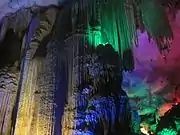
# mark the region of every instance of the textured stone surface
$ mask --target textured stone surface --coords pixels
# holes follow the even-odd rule
[[[3,68],[0,69],[0,109],[0,120],[2,124],[1,123],[0,129],[0,133],[2,134],[9,135],[11,130],[12,122],[12,113],[14,108],[17,92],[18,88],[19,76],[19,70],[17,69],[17,65],[13,65],[15,66],[7,66]]]
[[[125,100],[127,96],[123,96],[119,101],[115,93],[120,89],[106,85],[118,72],[111,74],[112,69],[108,70],[104,70],[104,68],[110,67],[114,68],[113,61],[118,59],[109,60],[112,65],[105,63],[103,66],[97,62],[99,58],[91,54],[84,57],[77,51],[73,51],[80,48],[84,50],[81,46],[88,47],[88,45],[82,39],[86,38],[83,30],[78,30],[75,32],[83,32],[72,37],[64,42],[64,37],[70,31],[62,29],[63,28],[69,26],[72,21],[70,17],[68,19],[69,11],[65,10],[59,18],[57,22],[58,26],[53,29],[53,34],[52,41],[46,46],[47,52],[45,59],[38,59],[31,60],[35,55],[37,50],[41,45],[39,44],[51,31],[56,18],[56,9],[52,8],[43,12],[35,17],[40,25],[36,28],[31,19],[32,15],[28,9],[23,8],[23,9],[11,14],[3,19],[3,28],[0,35],[3,40],[7,28],[12,28],[15,33],[26,38],[21,32],[26,29],[29,24],[31,30],[28,31],[27,37],[28,41],[22,43],[25,49],[27,44],[32,47],[30,52],[26,58],[29,60],[29,67],[24,75],[26,79],[24,79],[19,112],[19,118],[17,126],[19,131],[18,135],[24,135],[24,132],[31,134],[47,134],[53,132],[55,115],[54,112],[54,92],[58,90],[63,93],[61,96],[63,103],[66,96],[61,90],[66,89],[56,80],[61,80],[61,71],[68,71],[68,75],[65,73],[71,80],[69,80],[68,87],[69,91],[63,119],[63,134],[67,135],[74,134],[86,134],[90,135],[98,132],[106,134],[112,133],[114,130],[114,117],[121,119],[127,116],[120,117],[113,115],[117,108],[123,108]],[[160,55],[153,40],[149,44],[147,33],[141,33],[137,31],[138,37],[140,42],[138,47],[134,48],[134,52],[136,65],[134,71],[130,73],[124,73],[124,78],[123,85],[130,99],[133,110],[128,112],[133,117],[130,121],[133,127],[129,127],[135,132],[138,132],[140,120],[135,110],[137,109],[139,114],[149,119],[143,119],[142,122],[154,122],[156,123],[159,117],[158,115],[164,115],[165,112],[170,109],[175,102],[179,102],[179,64],[179,45],[178,47],[180,31],[178,25],[179,20],[178,13],[174,21],[172,20],[171,24],[174,34],[174,38],[171,52],[167,56],[165,61],[164,55]],[[87,80],[92,78],[91,87],[93,89],[79,89],[85,86],[83,78],[85,76]],[[3,78],[1,84],[8,83],[10,76],[12,76],[11,71],[7,70],[8,77]],[[110,58],[111,54],[109,53],[103,53],[108,58]],[[70,50],[70,58],[67,49],[72,48],[75,50]],[[2,72],[6,72],[7,67],[2,69]],[[120,80],[116,80],[115,84],[119,84]],[[55,46],[56,49],[53,50],[51,45]],[[3,104],[8,101],[0,97],[4,101]],[[6,20],[13,22],[8,24]],[[106,86],[99,88],[99,85]],[[108,52],[113,48],[108,48]],[[6,106],[2,105],[4,110]],[[70,63],[70,67],[66,66]],[[102,127],[102,131],[98,129]],[[23,17],[27,18],[24,21]],[[24,23],[19,24],[19,21]],[[88,91],[91,94],[87,95]],[[100,49],[103,50],[102,45]],[[40,84],[38,81],[40,77]],[[120,101],[122,104],[118,105]],[[123,115],[130,115],[126,113]],[[15,21],[12,20],[16,17]],[[22,3],[27,1],[21,1]],[[126,112],[126,106],[124,110]],[[87,77],[87,72],[89,76]],[[38,82],[40,86],[37,85]]]

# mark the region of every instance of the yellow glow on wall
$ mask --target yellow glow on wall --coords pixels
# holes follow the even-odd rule
[[[15,135],[50,135],[49,133],[51,129],[50,129],[52,122],[50,117],[41,115],[39,114],[40,112],[41,103],[40,100],[40,96],[39,94],[35,94],[35,91],[39,89],[37,79],[38,81],[38,75],[40,64],[41,62],[38,60],[32,60],[28,65],[26,69],[25,68],[26,73],[23,80],[22,92],[21,93],[20,102],[17,119],[15,131]]]

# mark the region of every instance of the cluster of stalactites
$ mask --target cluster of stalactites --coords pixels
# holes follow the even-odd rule
[[[165,37],[159,37],[155,38],[155,40],[157,44],[160,51],[160,52],[165,59],[166,57],[166,56],[169,52],[171,47],[173,38],[172,37],[168,37],[164,36]]]
[[[125,70],[132,70],[134,66],[133,60],[132,47],[134,45],[138,46],[138,42],[136,33],[137,25],[141,28],[146,29],[149,34],[156,42],[160,51],[161,52],[168,51],[171,45],[173,36],[168,20],[163,8],[159,3],[154,0],[142,0],[144,1],[136,0],[118,0],[120,1],[114,0],[94,0],[90,1],[86,0],[77,0],[73,6],[73,22],[75,26],[86,26],[88,33],[94,29],[96,30],[98,25],[98,29],[101,33],[100,38],[98,35],[98,40],[100,39],[101,43],[110,43],[116,51],[118,51],[122,58],[123,66]],[[96,34],[91,35],[96,39]]]
[[[149,39],[151,39],[152,38],[156,43],[162,55],[165,56],[169,52],[172,42],[173,38],[173,34],[170,26],[169,21],[164,8],[160,3],[154,0],[142,0],[144,1],[140,1],[138,5],[137,4],[141,17],[139,17],[141,20],[142,24],[149,34]]]
[[[78,28],[83,26],[83,28],[87,29],[87,33],[89,34],[89,40],[93,39],[98,41],[93,42],[89,41],[93,46],[97,46],[98,45],[93,43],[103,44],[108,43],[112,45],[115,50],[120,53],[123,60],[124,58],[124,67],[127,69],[131,69],[132,66],[130,61],[132,61],[132,55],[130,51],[131,49],[131,39],[134,39],[136,42],[136,31],[135,27],[133,11],[132,0],[127,1],[125,0],[118,1],[114,0],[115,1],[105,0],[101,1],[99,0],[87,1],[89,0],[81,1],[83,0],[78,0],[72,6],[72,12],[73,10],[72,18],[72,22],[74,26],[74,28]],[[99,31],[97,32],[91,32],[93,31]],[[125,61],[126,58],[128,62]]]

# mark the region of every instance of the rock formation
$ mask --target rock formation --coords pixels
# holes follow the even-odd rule
[[[157,48],[156,52],[161,52],[164,58],[171,47],[173,35],[168,21],[161,5],[156,1],[143,0],[143,2],[131,0],[123,0],[119,1],[115,0],[77,0],[64,3],[60,5],[39,6],[37,5],[21,8],[15,12],[6,14],[1,21],[0,40],[0,44],[5,53],[13,48],[18,50],[11,52],[17,52],[16,55],[9,56],[10,60],[4,58],[8,58],[7,54],[0,55],[5,62],[0,63],[1,90],[0,101],[2,100],[0,114],[1,134],[8,135],[71,135],[75,134],[80,135],[84,134],[91,135],[115,135],[121,132],[126,135],[135,134],[140,134],[140,123],[145,121],[152,122],[157,122],[159,117],[156,112],[158,107],[162,105],[165,101],[161,99],[159,100],[157,95],[153,96],[150,90],[143,90],[139,91],[141,85],[146,87],[146,82],[151,79],[145,77],[141,73],[136,76],[136,73],[142,72],[153,73],[153,68],[148,65],[146,69],[139,64],[147,60],[145,56],[139,61],[138,57],[140,53],[137,47],[141,48],[141,41],[140,36],[146,29],[148,40],[156,42]],[[131,91],[132,87],[139,85],[138,83],[132,81],[139,78],[140,86],[135,88],[139,90]],[[135,72],[127,73],[123,74],[123,71],[134,71]],[[153,19],[159,19],[160,21],[156,22],[156,27]],[[153,115],[147,117],[152,119],[148,121],[146,115]],[[121,84],[126,87],[123,91]],[[141,30],[140,34],[135,29]],[[13,41],[8,43],[7,39]],[[144,77],[141,81],[141,74]],[[9,38],[8,33],[12,33]],[[159,102],[159,106],[155,104]]]

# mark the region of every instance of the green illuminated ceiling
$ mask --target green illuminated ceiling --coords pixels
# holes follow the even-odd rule
[[[121,56],[124,68],[128,70],[132,70],[134,65],[133,60],[132,48],[133,48],[132,42],[137,43],[136,28],[135,7],[139,9],[142,14],[142,23],[148,31],[152,37],[159,38],[168,38],[172,36],[171,28],[170,28],[166,17],[163,11],[163,8],[156,4],[155,0],[145,0],[139,4],[135,4],[133,0],[99,0],[85,1],[79,0],[79,4],[77,16],[78,24],[81,22],[86,23],[88,28],[87,32],[89,37],[88,38],[89,44],[96,46],[100,44],[104,44],[108,43],[112,45],[116,52],[117,50]]]

